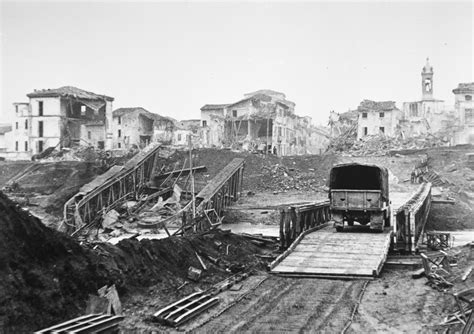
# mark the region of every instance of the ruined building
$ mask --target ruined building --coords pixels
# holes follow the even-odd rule
[[[342,135],[348,131],[354,129],[352,128],[357,128],[358,121],[359,115],[358,110],[349,110],[343,113],[338,113],[334,111],[330,111],[329,119],[328,124],[331,137],[336,137]]]
[[[180,146],[185,146],[189,145],[188,138],[190,136],[193,147],[202,147],[201,141],[202,135],[202,120],[198,119],[189,119],[187,120],[182,120],[176,123],[176,127],[175,132],[173,138],[173,144]]]
[[[102,148],[111,148],[112,144],[111,133],[108,133],[109,123],[112,118],[112,103],[115,98],[90,92],[74,87],[66,86],[62,88],[37,90],[27,95],[29,102],[19,103],[14,103],[14,120],[12,126],[13,130],[7,134],[7,151],[2,155],[11,160],[29,159],[34,155],[40,153],[48,147],[72,147],[78,145],[90,145]]]
[[[474,82],[469,83],[459,83],[458,87],[453,90],[455,97],[455,108],[457,123],[456,132],[454,136],[454,144],[474,144],[474,103],[472,99],[474,92]]]
[[[142,148],[154,141],[158,141],[164,143],[171,143],[173,138],[173,133],[175,129],[175,121],[171,118],[165,117],[151,112],[141,107],[132,107],[130,108],[120,108],[113,111],[112,134],[113,132],[113,148],[127,150],[133,147]]]
[[[399,122],[402,117],[402,113],[396,106],[394,101],[389,101],[377,102],[369,100],[363,100],[360,104],[357,110],[359,115],[358,120],[357,139],[367,136],[384,134],[383,135],[390,137],[395,136]]]
[[[311,117],[300,117],[295,114],[295,103],[287,100],[285,94],[270,90],[260,90],[252,93],[245,94],[244,98],[234,103],[222,104],[207,104],[201,108],[201,120],[203,128],[202,135],[202,145],[209,147],[231,147],[237,149],[266,152],[281,155],[295,155],[308,153],[310,144],[307,139],[311,137]]]

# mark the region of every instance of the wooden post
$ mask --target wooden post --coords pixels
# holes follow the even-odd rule
[[[406,209],[404,210],[405,220],[405,249],[408,253],[409,252],[411,251],[411,247],[410,242],[411,241],[410,234],[410,213],[408,209]]]
[[[188,139],[189,152],[190,166],[190,177],[191,181],[192,207],[192,215],[193,221],[195,218],[195,187],[193,171],[192,150],[191,134],[189,134]]]
[[[267,118],[266,134],[266,140],[265,155],[269,154],[268,153],[268,145],[269,129],[269,118]]]

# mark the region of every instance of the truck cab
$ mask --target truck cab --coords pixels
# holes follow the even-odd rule
[[[345,225],[352,226],[356,223],[369,226],[371,230],[382,232],[385,226],[390,226],[390,204],[389,195],[388,172],[386,168],[373,165],[354,163],[336,165],[331,169],[329,181],[329,192],[331,219],[338,233],[343,230]]]

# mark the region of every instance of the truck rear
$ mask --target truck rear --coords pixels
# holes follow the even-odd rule
[[[388,183],[388,173],[387,169],[373,165],[351,163],[338,165],[332,168],[330,175],[329,185],[330,191],[329,190],[331,218],[337,231],[342,231],[345,225],[353,226],[355,222],[362,225],[369,225],[370,229],[382,232],[385,226],[390,226],[390,207]]]

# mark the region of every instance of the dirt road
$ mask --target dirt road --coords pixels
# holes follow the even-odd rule
[[[352,281],[313,279],[296,279],[270,276],[259,285],[248,293],[237,303],[227,309],[218,317],[193,330],[193,332],[224,332],[228,333],[249,332],[340,332],[347,323],[358,300],[366,281],[362,280]]]

